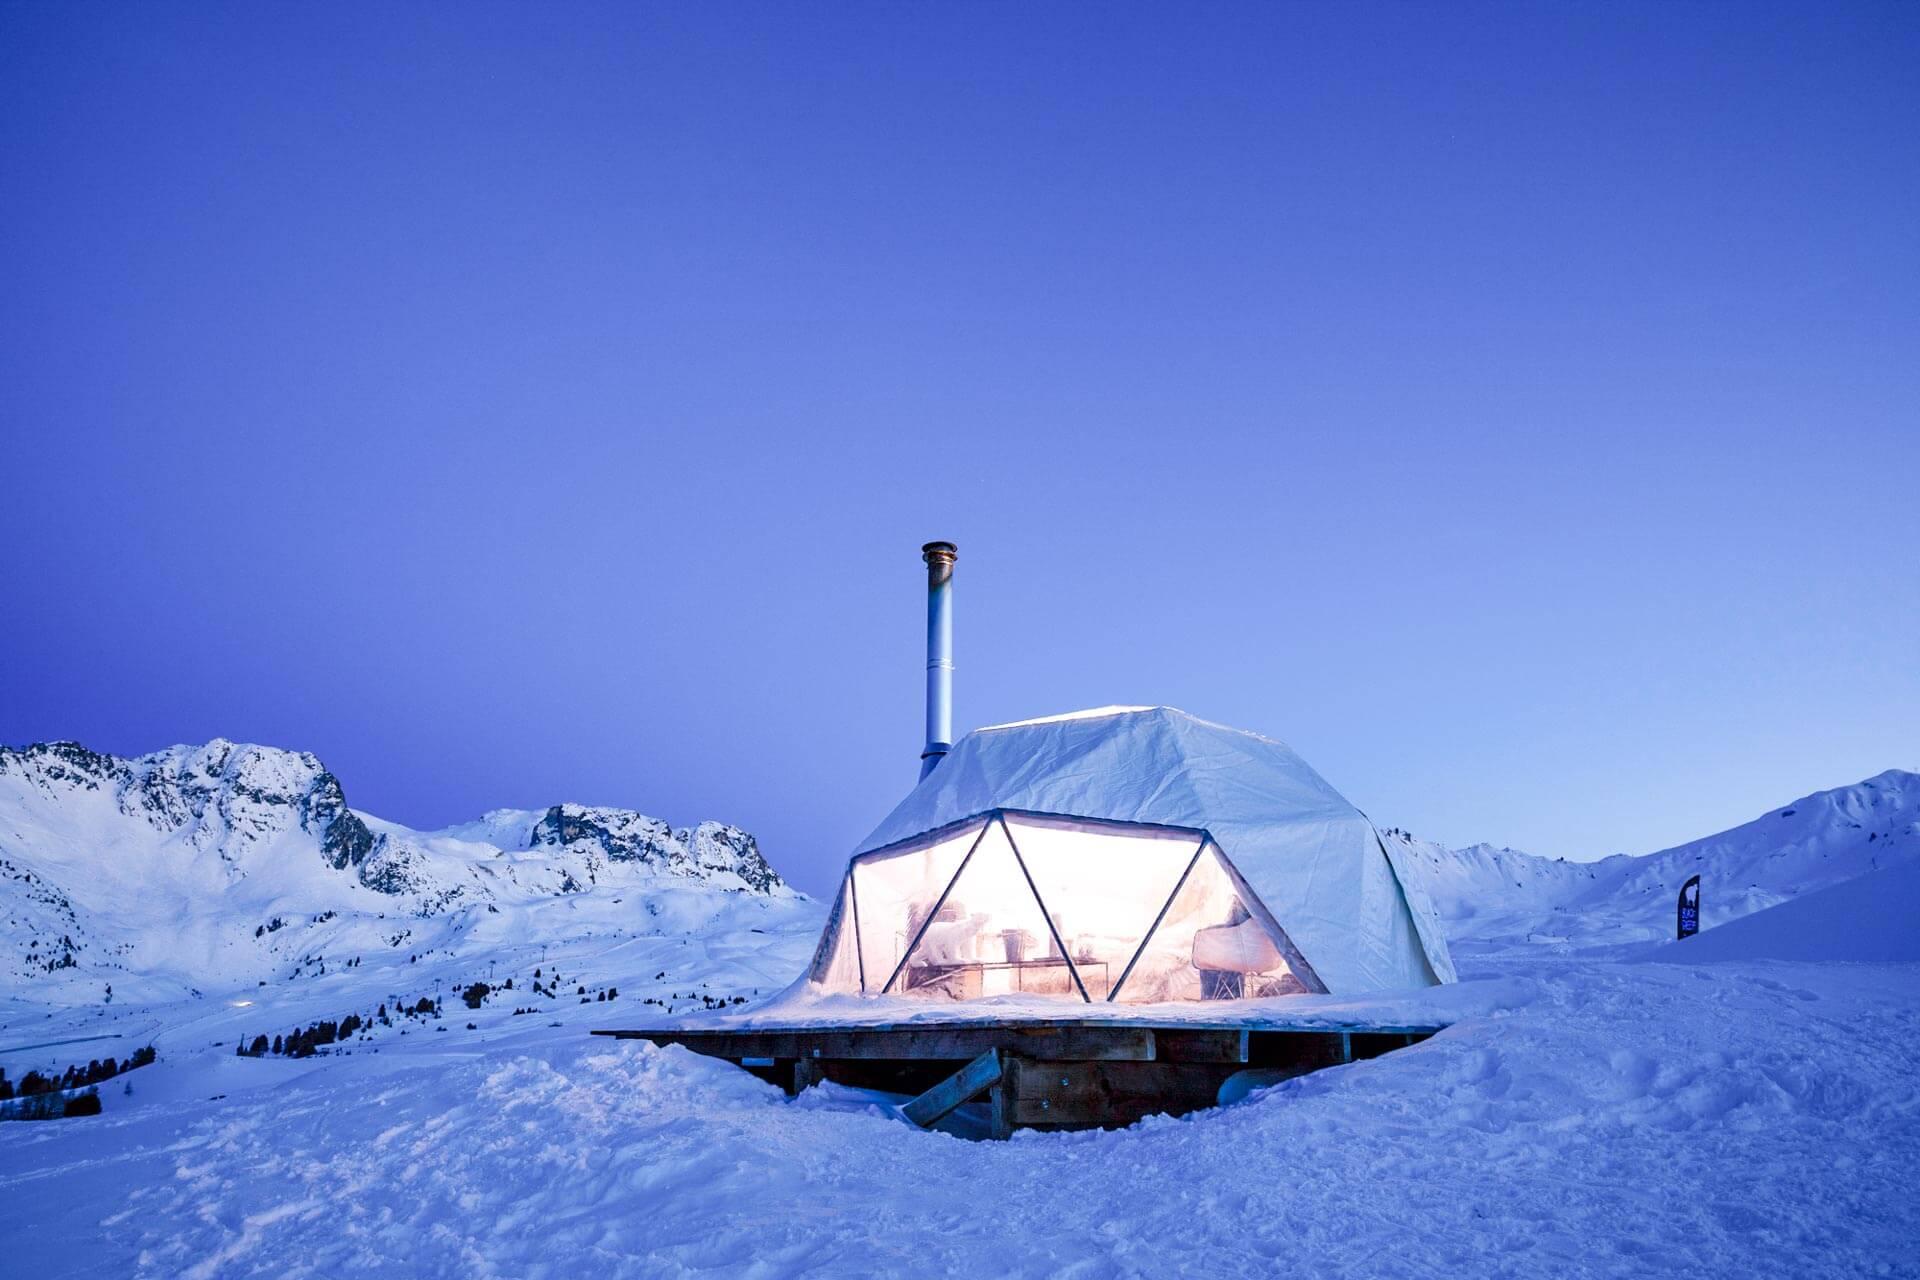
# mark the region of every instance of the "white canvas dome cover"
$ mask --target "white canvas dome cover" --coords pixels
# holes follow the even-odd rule
[[[1234,908],[1231,916],[1196,917],[1176,943],[1189,980],[1240,968],[1251,977],[1264,964],[1286,981],[1257,993],[1303,990],[1343,994],[1424,986],[1456,979],[1436,914],[1366,818],[1284,744],[1162,707],[1114,707],[981,729],[967,735],[856,850],[808,976],[833,990],[903,993],[909,954],[928,973],[1015,970],[1016,990],[1035,991],[1054,965],[1053,993],[1087,999],[1181,999],[1244,994],[1239,986],[1206,992],[1127,975],[1149,949],[1144,940],[1131,959],[1081,939],[1071,923],[1130,892],[1149,902],[1134,934],[1178,935],[1177,920],[1209,875]],[[1039,899],[1028,920],[984,919],[965,900],[1012,901],[988,883],[995,875]],[[982,995],[979,975],[965,989],[946,979],[948,996]],[[971,920],[976,937],[948,939]]]

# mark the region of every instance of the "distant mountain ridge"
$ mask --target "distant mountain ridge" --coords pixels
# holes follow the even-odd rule
[[[492,811],[471,822],[427,833],[350,809],[341,783],[314,755],[219,740],[124,758],[65,742],[0,749],[0,996],[76,1004],[107,998],[171,999],[187,993],[298,981],[363,961],[407,965],[413,956],[477,957],[565,938],[670,938],[746,952],[819,908],[786,886],[747,831],[714,821],[683,829],[635,811],[573,804]],[[1660,941],[1672,937],[1674,897],[1686,877],[1702,875],[1705,928],[1874,872],[1920,862],[1920,774],[1892,770],[1850,786],[1810,794],[1736,828],[1652,854],[1578,863],[1482,844],[1452,850],[1390,827],[1381,833],[1435,904],[1459,956],[1529,947],[1571,950]]]
[[[593,925],[645,931],[661,913],[691,919],[688,903],[721,894],[796,899],[746,831],[712,820],[676,830],[660,819],[624,809],[561,804],[542,810],[498,810],[473,823],[437,832],[418,831],[351,810],[339,780],[312,754],[218,740],[122,758],[63,741],[0,751],[0,987],[91,999],[116,982],[123,992],[149,983],[170,990],[283,976],[344,947],[440,945],[556,900],[595,904]]]
[[[1468,951],[1543,944],[1572,948],[1661,941],[1673,937],[1675,902],[1680,886],[1695,873],[1702,877],[1702,925],[1706,929],[1863,875],[1920,861],[1920,774],[1892,769],[1861,782],[1807,795],[1737,827],[1648,855],[1618,855],[1585,864],[1481,844],[1452,850],[1390,827],[1381,836],[1399,843],[1447,926],[1451,945]]]

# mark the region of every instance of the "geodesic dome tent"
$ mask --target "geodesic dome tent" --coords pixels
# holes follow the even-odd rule
[[[958,1000],[1020,993],[1092,1002],[1188,1001],[1320,992],[1342,994],[1433,985],[1455,979],[1437,917],[1365,818],[1284,744],[1167,709],[1114,707],[982,729],[966,735],[854,853],[807,976],[827,991]]]

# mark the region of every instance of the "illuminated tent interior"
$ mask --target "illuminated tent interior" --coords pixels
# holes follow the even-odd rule
[[[1368,821],[1284,744],[1160,707],[1114,707],[978,730],[965,736],[854,853],[807,977],[824,992],[951,1000],[1018,995],[1118,1004],[1340,994],[1435,985],[1455,978],[1438,921]]]

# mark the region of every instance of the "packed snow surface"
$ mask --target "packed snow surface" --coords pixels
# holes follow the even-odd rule
[[[1920,967],[1793,964],[1684,966],[1534,960],[1442,990],[1455,1026],[1414,1048],[1290,1081],[1235,1106],[1109,1133],[1021,1134],[1001,1145],[912,1130],[868,1096],[824,1085],[793,1100],[737,1069],[675,1049],[585,1039],[575,1028],[419,1035],[418,1044],[304,1065],[206,1056],[144,1068],[131,1099],[95,1119],[15,1126],[0,1151],[0,1225],[8,1229],[11,1273],[45,1280],[84,1276],[890,1276],[1317,1276],[1914,1275],[1920,1123],[1912,1044],[1920,1025]]]
[[[1486,847],[1446,851],[1393,831],[1452,931],[1460,984],[1363,998],[1246,1002],[1181,1015],[1338,1025],[1358,1019],[1447,1026],[1423,1044],[1265,1088],[1231,1106],[1107,1133],[1023,1134],[979,1144],[908,1126],[885,1097],[825,1084],[793,1098],[722,1062],[586,1033],[672,1020],[897,1016],[902,1010],[783,991],[806,964],[825,912],[763,874],[732,827],[680,833],[638,814],[578,806],[498,812],[446,832],[419,833],[352,812],[313,759],[213,744],[127,761],[58,749],[0,773],[0,846],[11,964],[0,976],[0,1065],[10,1078],[155,1044],[159,1061],[105,1082],[100,1116],[0,1126],[0,1275],[29,1277],[904,1276],[1914,1276],[1920,1229],[1920,961],[1920,777],[1895,773],[1798,801],[1732,831],[1646,857],[1574,865]],[[357,1026],[309,1056],[234,1051],[353,1015]],[[1667,947],[1679,882],[1700,873],[1707,930]],[[389,879],[381,852],[407,850]]]

